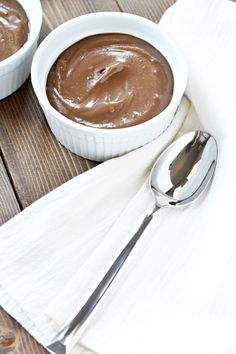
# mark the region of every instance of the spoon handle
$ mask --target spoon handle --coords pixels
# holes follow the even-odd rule
[[[47,348],[50,352],[58,354],[66,354],[66,348],[68,344],[70,344],[71,340],[88,318],[106,292],[109,287],[120,270],[134,247],[148,225],[152,219],[155,212],[160,208],[156,205],[153,210],[145,217],[142,223],[139,228],[125,247],[118,256],[99,284],[90,296],[86,302],[76,315],[71,319],[60,329],[58,334],[53,340],[53,341]]]

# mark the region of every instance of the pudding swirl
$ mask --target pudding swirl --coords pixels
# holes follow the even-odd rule
[[[22,7],[17,1],[13,0],[0,0],[0,61],[1,61],[9,57],[20,49],[24,45],[28,38],[29,29],[28,24],[28,19],[26,13]]]
[[[81,40],[64,51],[56,61],[49,72],[46,89],[48,98],[52,106],[62,114],[73,121],[92,127],[101,128],[123,128],[139,124],[154,117],[167,107],[171,99],[173,91],[173,77],[171,69],[167,61],[159,51],[143,40],[129,35],[111,33],[91,36]]]

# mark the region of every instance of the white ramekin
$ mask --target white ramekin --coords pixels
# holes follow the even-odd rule
[[[101,161],[124,154],[149,142],[161,134],[169,125],[179,104],[185,89],[187,78],[186,66],[179,49],[169,35],[162,30],[159,26],[151,21],[135,15],[124,13],[106,12],[85,15],[71,20],[60,26],[48,35],[39,47],[33,60],[31,75],[34,89],[40,104],[43,109],[50,127],[52,131],[61,144],[73,152],[81,156],[92,160]],[[174,90],[172,100],[166,109],[157,116],[141,124],[131,127],[116,129],[104,129],[89,127],[74,122],[65,117],[53,108],[48,101],[46,93],[46,82],[49,71],[51,67],[61,53],[67,48],[74,43],[85,37],[100,33],[123,33],[132,35],[140,38],[148,42],[158,49],[167,59],[172,69],[174,77]]]
[[[29,21],[29,36],[27,42],[15,53],[13,55],[2,61],[0,61],[0,100],[8,96],[18,89],[26,80],[30,73],[31,65],[33,57],[37,48],[37,42],[39,35],[42,23],[42,11],[41,4],[39,0],[17,0],[21,5],[24,9],[28,17]]]

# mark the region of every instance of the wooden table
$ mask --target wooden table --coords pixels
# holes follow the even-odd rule
[[[29,78],[21,89],[8,98],[0,102],[0,225],[8,220],[35,201],[58,186],[74,177],[95,166],[96,163],[86,160],[69,152],[58,143],[50,131],[32,88]],[[41,0],[44,13],[44,18],[40,41],[52,30],[60,24],[74,17],[91,12],[104,11],[121,11],[133,13],[146,17],[154,21],[158,21],[165,10],[174,3],[174,0]],[[39,354],[47,353],[21,326],[4,311],[0,309],[0,354],[12,353]]]

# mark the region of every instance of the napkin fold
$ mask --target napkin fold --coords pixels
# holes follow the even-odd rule
[[[76,308],[82,305],[120,251],[136,230],[153,202],[147,186],[147,177],[153,162],[159,153],[179,134],[201,126],[216,136],[219,147],[219,159],[214,180],[207,194],[191,206],[181,210],[167,209],[160,210],[148,227],[117,277],[98,306],[76,346],[71,352],[75,354],[94,351],[100,354],[174,354],[232,354],[236,352],[235,330],[236,326],[236,228],[233,205],[236,195],[234,184],[236,177],[235,157],[236,145],[236,92],[235,88],[236,76],[236,4],[226,0],[178,0],[176,4],[165,13],[160,25],[171,33],[183,51],[189,68],[188,97],[183,99],[171,125],[162,135],[149,144],[124,156],[108,161],[61,186],[38,201],[0,228],[0,304],[26,328],[45,347],[64,322]]]

